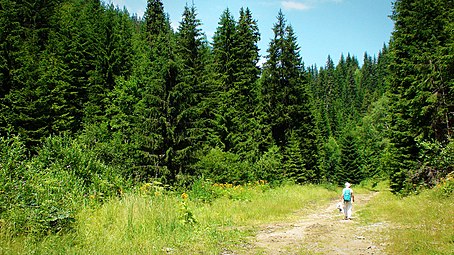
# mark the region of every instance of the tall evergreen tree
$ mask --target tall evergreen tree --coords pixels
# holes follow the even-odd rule
[[[117,77],[129,78],[132,66],[132,42],[133,24],[127,11],[116,8],[111,4],[103,9],[103,11],[93,11],[97,18],[93,17],[96,37],[96,46],[95,50],[98,52],[95,56],[95,70],[92,71],[90,77],[90,85],[87,91],[88,96],[87,102],[84,106],[84,123],[96,123],[104,119],[107,106],[109,103],[107,96],[110,91],[114,88]]]
[[[283,150],[287,145],[292,132],[296,132],[301,148],[305,160],[304,164],[307,170],[313,171],[316,166],[316,156],[317,152],[314,119],[310,110],[310,106],[307,88],[307,80],[303,73],[304,69],[299,52],[299,47],[296,42],[296,37],[291,26],[287,26],[283,13],[280,11],[273,29],[274,33],[274,37],[270,43],[268,51],[267,61],[264,66],[262,77],[262,96],[263,110],[267,117],[266,122],[270,129],[274,143]]]
[[[161,0],[147,0],[147,6],[146,10],[144,14],[145,25],[147,33],[148,40],[152,41],[160,34],[166,31],[166,22],[167,18],[165,13],[163,4]]]
[[[235,71],[235,79],[233,85],[228,94],[228,103],[232,109],[230,116],[232,123],[228,138],[232,147],[232,151],[241,155],[243,158],[253,160],[259,155],[260,139],[260,129],[259,125],[260,113],[257,107],[257,83],[260,72],[258,65],[259,57],[259,49],[257,44],[260,39],[257,23],[253,18],[250,10],[241,8],[240,15],[234,38]]]
[[[171,30],[169,22],[164,13],[162,2],[149,0],[144,17],[144,22],[135,22],[135,31],[132,35],[132,50],[134,54],[131,64],[131,75],[127,76],[121,76],[116,79],[115,86],[109,96],[109,105],[106,113],[108,124],[112,132],[112,140],[115,150],[108,153],[107,157],[117,156],[127,168],[124,174],[139,180],[145,180],[149,178],[160,178],[172,181],[172,174],[169,168],[172,151],[172,136],[170,94],[176,82],[177,65],[174,60],[171,49],[175,48],[173,31]]]
[[[47,92],[45,86],[35,81],[40,75],[40,60],[48,42],[48,38],[51,27],[51,21],[56,7],[60,1],[53,1],[37,2],[32,5],[27,2],[21,2],[5,0],[0,3],[0,35],[1,39],[0,46],[1,51],[0,60],[1,71],[0,78],[1,85],[0,94],[0,133],[12,132],[23,136],[29,146],[37,144],[43,136],[48,136],[48,114],[45,109],[48,105],[43,97]]]
[[[177,32],[177,52],[179,60],[181,61],[179,82],[172,92],[171,97],[175,117],[173,125],[175,129],[174,132],[174,147],[175,157],[172,168],[174,167],[178,173],[187,174],[194,174],[190,169],[191,165],[195,163],[196,157],[196,152],[202,149],[207,142],[206,133],[210,132],[207,120],[210,116],[206,115],[207,109],[206,96],[209,92],[206,79],[206,69],[209,51],[205,36],[201,30],[201,21],[197,18],[197,14],[195,6],[185,6],[182,19]]]
[[[452,83],[453,79],[452,65],[449,61],[454,53],[452,49],[452,15],[453,1],[431,0],[419,1],[399,0],[395,2],[392,18],[396,22],[390,46],[391,61],[390,68],[390,87],[393,117],[391,138],[395,149],[394,171],[391,176],[391,186],[394,191],[401,191],[407,184],[407,177],[412,173],[424,166],[418,164],[419,151],[418,144],[422,142],[429,142],[436,141],[446,145],[452,133],[453,103]],[[446,174],[446,169],[433,169],[429,167],[422,172],[430,175]]]
[[[359,84],[358,85],[359,92],[361,99],[361,104],[359,110],[360,114],[364,114],[367,110],[367,106],[368,106],[373,102],[377,100],[380,95],[378,91],[376,91],[378,86],[377,83],[377,66],[376,62],[373,58],[366,53],[364,55],[363,64],[361,68]]]
[[[99,30],[98,17],[102,16],[102,9],[99,1],[88,1],[74,0],[61,5],[57,10],[54,28],[50,35],[49,42],[43,64],[49,67],[57,68],[56,70],[48,69],[43,75],[52,77],[46,85],[46,78],[41,79],[43,83],[55,98],[54,102],[49,102],[52,107],[52,115],[56,122],[51,133],[67,132],[73,134],[81,130],[84,119],[85,108],[89,105],[102,105],[106,92],[103,88],[103,83],[98,71],[99,59],[102,55],[100,50],[101,46],[98,42],[98,38],[103,37]],[[90,114],[102,115],[105,113],[97,111]]]
[[[136,129],[135,140],[143,159],[141,168],[145,170],[141,175],[145,177],[157,176],[171,181],[175,180],[176,170],[173,165],[175,155],[174,148],[174,125],[176,116],[175,111],[175,106],[171,100],[172,92],[178,83],[178,65],[177,57],[174,50],[176,48],[175,41],[175,36],[163,7],[162,1],[158,0],[149,0],[145,14],[145,36],[148,41],[147,48],[144,55],[150,59],[139,63],[142,74],[145,80],[142,97],[136,105],[135,112],[136,116],[134,125]]]
[[[236,30],[236,23],[229,9],[226,9],[222,14],[220,18],[218,27],[213,38],[213,43],[212,47],[213,55],[213,66],[214,80],[218,93],[214,99],[217,104],[215,108],[215,123],[219,144],[225,151],[230,151],[233,147],[232,141],[229,136],[233,126],[232,120],[235,115],[235,109],[232,100],[233,96],[230,94],[233,92],[237,68],[237,58],[235,50],[237,41],[235,36]]]

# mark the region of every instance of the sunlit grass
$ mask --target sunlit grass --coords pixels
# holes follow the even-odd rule
[[[261,224],[288,219],[294,216],[293,212],[297,211],[302,213],[322,204],[337,196],[336,192],[315,186],[303,186],[291,185],[277,188],[264,190],[255,186],[245,187],[237,187],[235,192],[243,192],[242,199],[232,199],[227,196],[220,197],[208,203],[178,194],[156,195],[145,195],[138,193],[125,194],[122,198],[115,198],[96,209],[86,209],[79,214],[74,232],[62,235],[52,235],[38,242],[32,238],[1,238],[1,254],[163,254],[167,253],[176,254],[218,254],[227,249],[235,249],[237,245],[245,241],[247,237],[252,236]],[[196,223],[189,222],[185,219],[189,211]]]
[[[260,184],[247,186],[219,185],[215,187],[221,196],[206,202],[191,196],[191,192],[184,193],[148,192],[139,189],[134,192],[123,194],[122,198],[113,198],[97,208],[88,207],[79,213],[73,231],[68,233],[52,234],[40,239],[30,236],[26,237],[12,236],[0,229],[0,254],[163,254],[221,254],[228,250],[241,251],[241,246],[265,224],[275,222],[290,221],[313,212],[333,199],[338,198],[340,189],[336,189],[310,185],[306,186],[290,185],[274,188],[264,187]],[[454,210],[453,196],[439,195],[436,190],[427,191],[417,196],[400,198],[383,189],[372,200],[358,211],[364,224],[382,226],[372,231],[378,231],[375,242],[384,245],[388,254],[454,254],[454,218],[452,214]],[[367,187],[354,187],[357,194],[368,193]]]
[[[454,254],[454,196],[447,196],[443,197],[438,195],[436,190],[427,190],[418,195],[401,198],[392,194],[388,191],[383,191],[371,201],[361,213],[366,222],[372,224],[377,223],[381,223],[380,234],[376,236],[377,242],[384,243],[388,254]]]

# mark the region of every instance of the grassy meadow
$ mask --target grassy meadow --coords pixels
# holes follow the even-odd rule
[[[361,217],[364,224],[380,226],[378,231],[375,235],[375,243],[384,244],[387,254],[418,254],[422,255],[435,254],[439,255],[443,254],[450,255],[454,254],[454,180],[453,175],[449,176],[436,187],[430,190],[424,190],[417,194],[405,197],[399,197],[384,189],[367,204],[365,209],[361,211]]]
[[[285,185],[271,188],[268,183],[260,183],[238,186],[227,184],[200,183],[186,192],[166,191],[151,184],[146,184],[119,197],[113,198],[98,207],[88,206],[78,214],[72,231],[47,235],[43,237],[25,236],[11,236],[3,228],[0,232],[0,254],[219,254],[231,250],[240,252],[242,245],[266,223],[296,220],[296,211],[299,215],[313,213],[317,207],[326,207],[326,204],[339,196],[340,189],[331,186],[299,185]],[[384,185],[379,185],[380,192],[358,212],[361,225],[381,224],[375,243],[384,244],[387,254],[453,254],[454,248],[454,211],[453,184],[452,180],[448,184],[404,198],[396,196],[387,191]],[[354,188],[357,193],[371,192],[367,186]]]
[[[97,208],[88,208],[77,215],[73,232],[49,235],[41,239],[30,237],[11,237],[3,231],[0,240],[0,254],[166,254],[220,254],[223,250],[235,249],[236,244],[253,235],[260,224],[289,219],[294,211],[309,210],[316,205],[324,205],[330,200],[338,195],[334,190],[316,186],[307,186],[287,185],[271,189],[267,183],[258,183],[253,185],[237,186],[226,184],[217,184],[184,193],[166,193],[143,187],[120,198],[114,198]],[[310,209],[306,205],[311,204]]]

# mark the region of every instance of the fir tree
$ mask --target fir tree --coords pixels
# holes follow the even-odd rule
[[[236,115],[234,106],[232,101],[233,97],[232,92],[233,92],[236,75],[236,71],[238,67],[236,62],[237,60],[235,52],[235,48],[237,47],[235,35],[236,31],[236,23],[228,8],[221,15],[218,27],[213,38],[213,64],[214,80],[218,94],[214,100],[217,104],[215,110],[216,115],[215,120],[216,130],[219,142],[225,151],[230,151],[233,147],[233,141],[229,137],[233,126],[232,119]]]
[[[407,186],[406,178],[422,166],[418,165],[419,149],[418,143],[437,141],[442,144],[446,144],[452,132],[452,105],[453,99],[452,86],[447,85],[452,83],[453,76],[448,67],[453,65],[445,61],[451,58],[454,53],[449,49],[453,33],[449,30],[452,26],[452,1],[430,0],[417,2],[405,0],[395,1],[392,18],[396,22],[390,46],[391,61],[390,66],[390,87],[393,117],[391,139],[395,149],[394,170],[391,176],[391,185],[394,191],[398,192]],[[422,171],[425,176],[425,171],[430,170],[434,176],[447,174],[445,169],[433,169],[429,167]]]
[[[230,93],[228,93],[229,98],[228,101],[232,108],[231,119],[232,117],[232,124],[229,137],[230,143],[232,146],[232,151],[241,155],[245,158],[252,160],[258,156],[260,143],[259,122],[255,120],[260,117],[257,106],[257,81],[259,76],[260,70],[257,65],[259,60],[259,50],[257,44],[260,39],[257,23],[253,18],[250,10],[241,8],[240,15],[235,35],[235,46],[234,50],[236,67],[235,74],[235,79]]]
[[[356,144],[355,137],[349,129],[342,139],[341,147],[341,153],[340,164],[336,174],[338,184],[341,184],[347,181],[353,183],[359,184],[363,179],[363,174],[360,167],[360,158],[358,153]]]
[[[179,82],[172,92],[171,98],[175,116],[173,125],[175,126],[174,137],[174,147],[175,157],[173,165],[177,172],[183,174],[194,174],[188,171],[195,162],[196,158],[196,152],[202,149],[207,140],[205,132],[209,132],[206,113],[206,96],[209,92],[207,87],[206,76],[206,67],[208,59],[208,46],[204,35],[200,28],[201,22],[197,17],[195,5],[190,7],[186,6],[184,10],[182,20],[177,32],[177,53],[181,62]]]
[[[299,47],[296,42],[296,37],[291,26],[287,26],[284,16],[280,10],[277,18],[277,22],[273,27],[274,37],[270,43],[268,51],[267,62],[265,63],[262,78],[262,100],[264,112],[267,116],[266,123],[270,128],[274,143],[279,146],[282,150],[287,146],[292,131],[296,132],[296,134],[301,144],[301,152],[304,157],[304,164],[307,170],[314,171],[316,167],[316,138],[314,120],[310,107],[307,84],[306,78],[303,73],[304,69],[299,52]]]

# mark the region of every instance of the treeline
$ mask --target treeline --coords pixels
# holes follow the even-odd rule
[[[43,174],[56,164],[49,159],[66,159],[73,164],[58,163],[59,171],[71,172],[90,193],[102,186],[103,192],[124,182],[143,182],[158,180],[171,185],[187,185],[199,178],[207,178],[213,181],[238,183],[259,180],[275,181],[290,180],[298,183],[349,182],[357,183],[369,178],[390,178],[394,192],[407,191],[423,185],[432,185],[453,170],[454,154],[452,141],[454,68],[453,1],[432,0],[418,1],[397,0],[394,5],[395,30],[389,43],[374,57],[365,53],[362,66],[354,55],[341,56],[336,64],[330,56],[324,67],[304,66],[296,35],[282,12],[278,12],[264,66],[259,66],[259,48],[260,32],[250,9],[242,8],[236,21],[228,8],[221,15],[211,44],[201,29],[195,6],[185,6],[178,29],[173,30],[161,0],[149,0],[143,19],[130,15],[127,10],[93,0],[14,1],[0,0],[0,133],[4,147],[1,164],[3,180],[22,180],[8,148],[14,144],[22,154],[14,160],[47,161],[35,169],[36,173]],[[85,161],[67,158],[72,147]],[[57,155],[49,149],[55,148],[64,155]],[[93,178],[104,183],[96,186]]]

